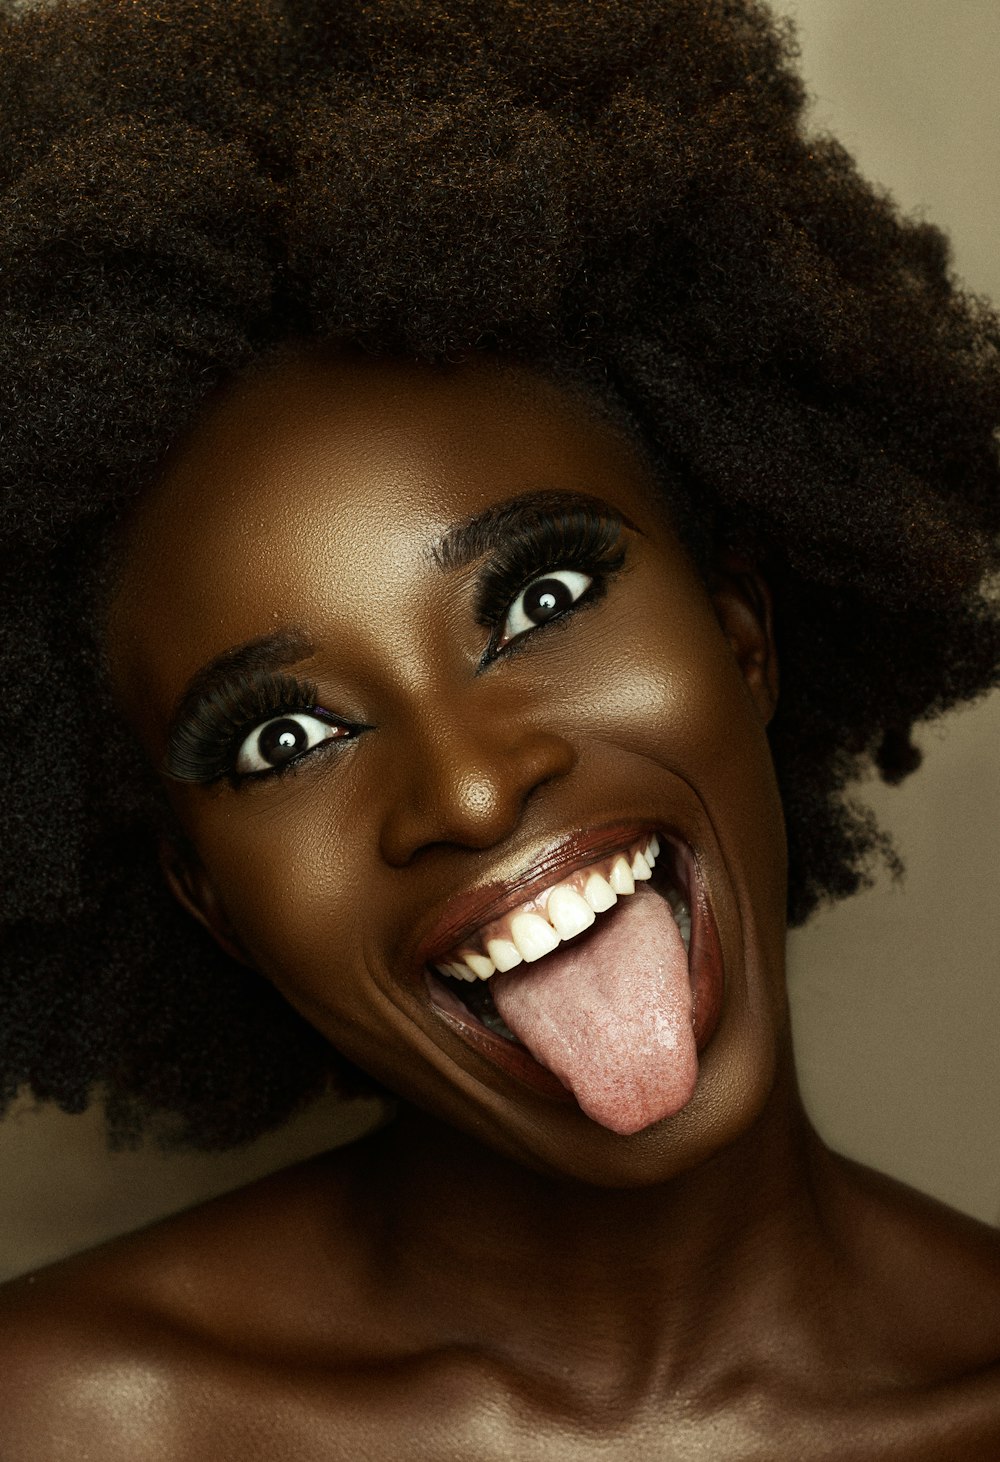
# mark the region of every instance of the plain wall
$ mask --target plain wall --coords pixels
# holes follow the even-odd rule
[[[1000,1151],[996,1132],[1000,1101],[1000,806],[1000,695],[925,730],[926,766],[901,789],[861,789],[895,835],[910,871],[902,888],[886,884],[822,915],[790,940],[790,986],[803,1092],[817,1126],[833,1145],[991,1222],[1000,1219]],[[1000,7],[992,0],[790,0],[779,8],[800,21],[804,72],[814,94],[814,118],[853,149],[867,174],[892,190],[902,204],[950,228],[958,270],[972,288],[1000,299],[1000,254],[994,238],[1000,203],[1000,111],[994,97],[1000,50]],[[379,1115],[377,1105],[342,1108],[328,1102],[252,1148],[220,1157],[104,1153],[97,1114],[74,1118],[20,1107],[0,1125],[0,1278],[92,1244],[357,1134]]]
[[[1000,695],[931,725],[919,738],[927,756],[923,769],[900,789],[865,788],[866,798],[895,836],[909,870],[903,887],[881,887],[826,913],[790,940],[790,981],[801,1082],[813,1119],[831,1144],[991,1222],[1000,1222],[1000,847]],[[992,0],[878,0],[788,0],[781,8],[800,20],[804,73],[813,93],[813,120],[841,137],[868,176],[889,189],[903,206],[947,227],[953,241],[956,270],[970,289],[1000,301],[1000,113],[995,96],[1000,55],[1000,7]]]

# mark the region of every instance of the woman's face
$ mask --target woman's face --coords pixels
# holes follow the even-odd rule
[[[171,458],[134,518],[108,638],[119,694],[155,765],[169,767],[168,794],[193,851],[168,872],[179,896],[225,946],[265,974],[340,1051],[402,1096],[534,1168],[608,1185],[658,1182],[700,1161],[748,1127],[764,1105],[786,1037],[783,974],[784,848],[781,813],[764,729],[774,699],[769,634],[751,575],[722,576],[709,594],[655,502],[648,469],[626,437],[569,393],[526,374],[483,364],[441,369],[311,356],[288,361],[217,401]],[[509,958],[518,915],[555,920],[549,890],[563,885],[566,923],[603,885],[619,883],[618,900],[585,931],[504,977],[519,986],[555,1020],[557,1048],[601,1037],[573,1057],[586,1080],[595,1061],[598,1118],[586,1113],[521,1046],[491,1028],[481,985],[432,971],[459,956]],[[648,990],[666,979],[668,1045],[689,1044],[665,1097],[621,1097],[632,1062],[649,1065]],[[680,999],[675,934],[658,946],[664,906],[651,889],[689,903],[694,925]],[[652,881],[630,896],[620,868],[657,833],[662,850]],[[637,971],[638,949],[656,966]],[[642,1126],[653,1108],[670,1114]]]

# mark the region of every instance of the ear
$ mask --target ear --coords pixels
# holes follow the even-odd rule
[[[251,961],[232,928],[227,914],[216,891],[193,848],[174,837],[162,836],[159,845],[160,865],[167,884],[179,904],[208,931],[225,953],[244,964],[251,965]]]
[[[709,590],[719,623],[739,665],[742,674],[764,724],[769,724],[776,708],[779,688],[779,675],[774,641],[772,600],[769,588],[750,559],[732,550],[724,550],[719,556],[717,568],[709,583]]]

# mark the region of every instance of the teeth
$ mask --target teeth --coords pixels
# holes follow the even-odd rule
[[[510,940],[502,938],[495,938],[488,941],[487,946],[487,953],[498,971],[504,972],[516,966],[522,962],[524,957]]]
[[[616,856],[606,877],[595,870],[587,878],[582,894],[569,883],[557,885],[549,891],[545,907],[546,917],[534,912],[521,912],[510,917],[509,937],[497,936],[486,940],[486,954],[475,948],[462,949],[456,957],[435,967],[439,972],[466,982],[486,981],[497,971],[507,971],[526,961],[533,962],[552,952],[562,941],[574,938],[594,923],[596,914],[603,913],[615,905],[619,897],[633,894],[637,881],[649,880],[661,849],[658,835],[651,834],[645,848],[635,852],[630,861],[627,853]],[[691,914],[682,897],[675,889],[666,893],[686,950],[691,947]]]
[[[454,961],[434,966],[438,972],[466,982],[474,981],[476,977],[469,968],[459,961]]]
[[[624,856],[619,856],[612,866],[609,877],[610,886],[618,895],[625,895],[634,893],[634,879],[628,863]]]
[[[492,959],[474,951],[465,950],[461,952],[461,958],[470,969],[475,977],[481,980],[487,980],[495,971],[496,967]]]
[[[535,913],[519,913],[511,919],[510,929],[513,942],[521,957],[528,962],[534,961],[551,952],[560,942],[559,936],[547,920]]]
[[[597,913],[601,913],[612,907],[617,901],[617,894],[606,879],[598,873],[594,873],[589,878],[584,889],[584,897],[589,906]]]
[[[547,918],[561,939],[570,939],[592,925],[595,920],[595,913],[584,897],[568,886],[559,886],[552,891],[547,901],[546,910]]]

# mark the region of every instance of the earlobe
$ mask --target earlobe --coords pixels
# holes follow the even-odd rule
[[[719,623],[736,658],[745,681],[765,725],[772,719],[777,703],[779,688],[779,677],[773,627],[773,610],[770,589],[750,559],[727,549],[720,557],[718,568],[710,584],[711,597]]]
[[[181,906],[209,932],[224,952],[243,964],[250,965],[251,961],[232,928],[227,914],[208,876],[194,851],[173,837],[163,836],[159,844],[159,858],[162,871],[169,888]]]

